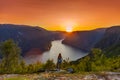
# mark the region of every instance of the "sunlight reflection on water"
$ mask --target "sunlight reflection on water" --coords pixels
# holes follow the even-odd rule
[[[87,55],[89,53],[82,52],[82,51],[71,47],[66,45],[62,44],[62,40],[55,40],[57,41],[52,41],[52,46],[50,50],[51,51],[47,51],[43,53],[42,58],[42,62],[45,62],[49,59],[53,59],[56,64],[57,60],[57,57],[59,53],[61,53],[63,58],[64,59],[69,58],[70,61],[76,60]]]

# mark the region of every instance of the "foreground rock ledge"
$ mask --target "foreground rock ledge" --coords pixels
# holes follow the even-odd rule
[[[20,77],[25,80],[120,80],[120,72],[106,72],[104,73],[95,73],[87,74],[89,73],[85,74],[82,74],[78,73],[74,74],[62,73],[47,73],[33,74],[27,74],[23,75],[17,74],[8,74],[0,75],[0,80],[8,80],[12,78],[12,79],[15,78],[15,80],[17,80],[18,76],[20,79]]]

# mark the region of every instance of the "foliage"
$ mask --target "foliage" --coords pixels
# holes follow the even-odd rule
[[[51,70],[55,69],[55,62],[54,64],[53,60],[49,60],[51,59],[47,60],[47,61],[44,65],[44,69],[49,70]]]
[[[79,59],[81,60],[77,62],[80,62],[76,64],[72,64],[72,66],[76,72],[86,72],[93,71],[91,72],[95,71],[93,72],[106,71],[119,71],[120,67],[120,57],[119,56],[117,57],[109,57],[109,58],[105,56],[101,50],[99,49],[93,49],[90,54],[82,59]]]
[[[69,58],[68,58],[64,60],[63,61],[61,66],[63,70],[64,69],[69,68],[70,64]]]
[[[36,63],[27,65],[26,68],[26,73],[33,73],[38,72],[41,67],[42,69],[42,64],[39,62]]]
[[[0,67],[2,68],[2,71],[7,73],[16,72],[16,68],[14,67],[19,67],[19,60],[21,51],[17,44],[13,42],[15,41],[12,40],[6,40],[6,41],[1,43],[0,48],[0,52],[2,55],[2,61],[0,62],[2,62]]]
[[[16,76],[18,77],[9,78],[5,78],[5,80],[29,80],[29,78],[24,77],[20,77]]]
[[[91,50],[90,54],[76,61],[72,62],[69,61],[69,58],[65,60],[64,59],[61,65],[61,67],[62,69],[73,68],[75,72],[91,72],[108,71],[120,71],[120,56],[106,56],[106,54],[111,54],[115,53],[115,54],[117,53],[118,54],[120,50],[119,46],[117,45],[118,46],[113,46],[105,51],[104,52],[101,50],[96,48]],[[0,73],[22,73],[20,74],[29,73],[35,73],[39,71],[40,69],[49,70],[54,70],[56,67],[55,62],[54,64],[53,60],[49,60],[44,64],[43,64],[39,62],[37,62],[33,64],[27,64],[20,58],[21,50],[16,43],[12,40],[7,40],[3,42],[0,45],[0,53],[2,56],[2,60],[0,62]]]
[[[37,72],[42,66],[43,65],[39,62],[33,64],[25,65],[27,64],[23,61],[25,60],[19,59],[21,58],[20,53],[21,55],[21,50],[16,43],[12,40],[7,40],[3,42],[0,44],[0,54],[2,55],[2,59],[0,63],[0,73],[30,73]]]
[[[116,43],[118,44],[115,44],[111,46],[106,49],[105,50],[104,54],[109,57],[116,56],[120,56],[120,43]]]

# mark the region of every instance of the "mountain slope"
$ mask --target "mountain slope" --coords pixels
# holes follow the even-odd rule
[[[120,26],[114,26],[112,27],[111,27],[107,29],[106,28],[105,34],[101,40],[94,46],[97,48],[99,48],[104,49],[116,44],[120,43]]]
[[[0,27],[0,42],[1,42],[8,39],[14,39],[17,43],[18,41],[18,43],[22,50],[22,53],[26,53],[27,52],[31,49],[34,48],[38,48],[42,51],[50,50],[48,49],[50,48],[52,39],[54,36],[52,36],[52,32],[51,32],[39,27],[33,27],[24,25],[20,25],[6,24],[1,24]]]
[[[95,29],[97,30],[85,31],[80,31],[74,32],[70,34],[69,33],[63,41],[63,44],[69,45],[74,47],[77,48],[78,48],[84,51],[90,51],[92,47],[93,49],[94,46],[102,37],[104,35],[105,29]]]
[[[107,56],[116,56],[120,55],[120,26],[115,26],[111,27],[107,29],[106,28],[105,34],[101,40],[95,45],[95,48],[99,48],[103,50]]]

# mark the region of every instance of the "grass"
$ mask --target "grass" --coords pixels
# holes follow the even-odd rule
[[[22,77],[17,77],[7,78],[4,80],[31,80],[25,77],[21,76]]]

